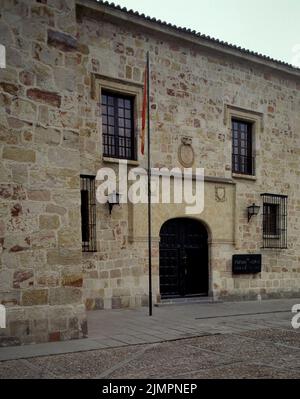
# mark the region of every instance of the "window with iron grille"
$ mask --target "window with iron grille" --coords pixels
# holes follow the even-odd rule
[[[263,248],[277,248],[282,249],[287,248],[287,201],[288,197],[283,195],[267,194],[262,194],[263,202]]]
[[[96,212],[95,189],[95,177],[91,176],[80,176],[81,188],[81,218],[82,240],[82,252],[92,252],[96,251]]]
[[[253,128],[252,123],[242,121],[234,119],[232,121],[232,169],[233,173],[249,175],[254,175],[255,172],[254,167],[254,158],[252,154],[252,132]]]
[[[134,97],[126,96],[119,94],[115,94],[110,92],[102,91],[101,100],[102,121],[103,143],[103,155],[109,157],[122,159],[135,160],[135,155],[134,123]]]

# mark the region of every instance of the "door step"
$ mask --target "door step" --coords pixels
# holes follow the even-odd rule
[[[158,303],[157,303],[153,306],[158,307],[169,305],[175,305],[194,304],[201,304],[216,303],[220,303],[223,301],[217,300],[213,299],[215,298],[209,297],[191,297],[187,298],[184,297],[180,298],[175,298],[163,299]]]

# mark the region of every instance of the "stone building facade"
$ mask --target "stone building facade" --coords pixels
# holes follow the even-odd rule
[[[205,207],[201,215],[185,215],[185,204],[153,204],[152,234],[153,238],[153,299],[160,302],[162,290],[167,294],[197,294],[197,278],[206,280],[201,293],[222,300],[269,298],[299,295],[300,285],[300,111],[300,70],[283,63],[216,41],[198,34],[150,19],[105,3],[86,0],[0,0],[0,43],[6,46],[6,68],[0,70],[0,131],[1,139],[0,192],[1,231],[0,302],[7,308],[7,328],[0,331],[1,345],[62,340],[87,336],[86,310],[141,306],[148,303],[147,227],[145,220],[147,205],[120,204],[109,211],[107,204],[92,204],[95,218],[94,251],[82,251],[82,181],[95,176],[102,166],[118,169],[118,159],[103,153],[104,95],[131,99],[133,147],[128,167],[147,167],[147,158],[138,151],[146,51],[150,52],[151,72],[151,118],[152,166],[170,168],[187,166],[205,168]],[[261,271],[257,273],[232,274],[232,257],[239,254],[262,255]],[[247,163],[233,168],[235,134],[246,134],[243,129],[251,129],[251,142],[245,150],[239,137],[237,151],[240,160],[251,147],[251,170],[247,173]],[[183,261],[196,270],[182,290],[179,270]],[[168,276],[168,261],[178,275],[172,287],[161,281]],[[192,231],[201,242],[189,247],[179,235],[188,239]],[[260,207],[260,213],[248,220],[248,207],[254,203]],[[275,205],[264,203],[263,193],[275,195]],[[174,249],[174,243],[184,251],[174,258],[169,252]],[[162,236],[171,238],[171,247],[162,247]],[[266,234],[277,248],[265,248]],[[199,253],[205,261],[197,261]],[[196,280],[196,286],[187,285]]]

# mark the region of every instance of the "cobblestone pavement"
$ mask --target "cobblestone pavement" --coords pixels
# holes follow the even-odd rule
[[[151,319],[144,316],[146,310],[132,311],[113,311],[106,313],[106,325],[104,321],[105,313],[94,313],[90,339],[108,345],[102,349],[82,350],[80,344],[74,353],[60,353],[53,345],[52,355],[40,356],[34,353],[35,346],[21,359],[9,360],[0,362],[0,378],[92,378],[96,379],[109,378],[282,378],[300,378],[300,329],[296,330],[291,327],[292,314],[289,309],[292,303],[300,303],[295,301],[268,302],[261,305],[256,303],[248,304],[227,304],[201,305],[201,310],[197,305],[166,308],[155,310],[155,317]],[[102,320],[102,338],[97,327]],[[169,330],[168,337],[165,330]]]
[[[33,358],[6,361],[0,363],[0,378],[74,378],[78,379],[87,378],[99,379],[106,378],[217,378],[300,378],[300,337],[299,332],[286,330],[279,328],[248,330],[238,333],[212,335],[151,344],[132,345],[122,347]]]

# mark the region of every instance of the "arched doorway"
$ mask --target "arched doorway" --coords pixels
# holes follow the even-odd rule
[[[196,220],[187,218],[175,218],[164,223],[161,229],[160,234],[160,293],[162,298],[189,296],[208,296],[208,282],[209,278],[208,271],[208,234],[204,225],[200,222]]]

